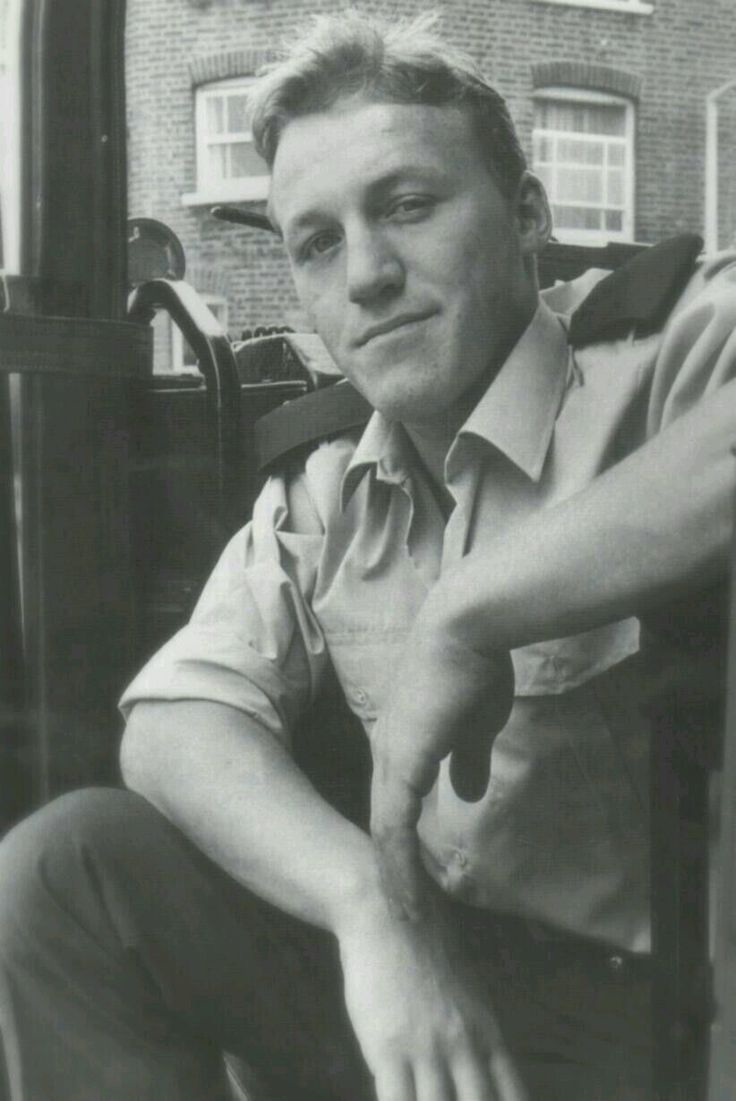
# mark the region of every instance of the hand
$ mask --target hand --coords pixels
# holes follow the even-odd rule
[[[415,629],[401,664],[394,677],[388,704],[372,732],[373,777],[371,799],[371,826],[386,894],[396,914],[415,920],[421,915],[426,877],[421,864],[416,828],[423,799],[437,779],[440,762],[451,752],[450,775],[457,794],[470,801],[480,798],[486,789],[490,771],[490,756],[494,736],[506,725],[513,701],[513,670],[509,655],[503,652],[479,653],[451,638]]]
[[[348,1012],[364,1056],[375,1080],[378,1101],[525,1101],[526,1094],[501,1037],[493,1013],[474,980],[447,921],[437,917],[436,908],[418,925],[395,921],[384,906],[383,914],[367,916],[363,911],[348,931],[339,936]]]

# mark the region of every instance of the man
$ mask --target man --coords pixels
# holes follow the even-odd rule
[[[635,611],[724,568],[729,529],[736,269],[725,257],[697,269],[661,332],[571,349],[563,317],[539,301],[535,259],[552,230],[543,188],[527,170],[505,107],[467,60],[442,44],[425,21],[385,31],[354,15],[324,21],[255,91],[254,135],[273,172],[269,212],[286,245],[301,302],[337,364],[378,411],[364,432],[340,435],[268,481],[248,527],[231,542],[208,583],[190,624],[154,658],[127,691],[122,766],[130,793],[96,792],[65,797],[18,828],[3,845],[0,945],[4,1050],[13,1099],[191,1099],[221,1096],[220,1049],[240,1052],[277,1097],[433,1101],[635,1101],[649,1097],[645,730],[628,696],[609,709],[601,688],[639,648]],[[373,824],[379,847],[322,801],[290,757],[290,731],[318,689],[329,662],[368,732],[374,756]],[[495,734],[490,786],[474,782]],[[455,749],[454,780],[475,802],[458,799],[443,759]],[[581,298],[563,287],[550,301]]]

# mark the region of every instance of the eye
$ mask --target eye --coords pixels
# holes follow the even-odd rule
[[[414,194],[402,196],[394,200],[390,205],[387,212],[389,217],[404,218],[408,220],[420,217],[434,207],[434,200],[431,196]]]
[[[307,240],[300,250],[300,258],[306,260],[323,255],[330,251],[340,240],[339,234],[333,231],[321,231]]]

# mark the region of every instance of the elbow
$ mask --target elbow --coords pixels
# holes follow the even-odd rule
[[[156,764],[158,756],[155,734],[155,729],[149,721],[150,711],[146,704],[137,704],[133,709],[126,724],[121,743],[119,760],[120,770],[124,784],[129,789],[155,802],[155,795],[158,787],[157,778],[160,771]]]

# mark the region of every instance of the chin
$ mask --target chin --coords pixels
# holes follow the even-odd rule
[[[401,422],[408,425],[432,424],[445,420],[452,405],[447,399],[435,400],[425,395],[410,394],[397,395],[381,395],[368,399],[374,407],[379,410],[386,419]]]
[[[414,364],[403,380],[396,377],[397,372],[392,372],[393,378],[380,380],[374,377],[364,386],[359,379],[353,379],[354,384],[375,409],[388,419],[401,421],[406,423],[432,421],[445,415],[448,409],[459,400],[452,386],[442,385],[441,379],[417,379],[418,369]]]

